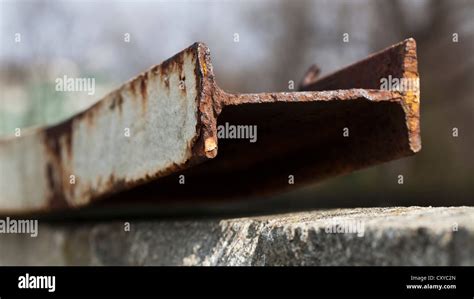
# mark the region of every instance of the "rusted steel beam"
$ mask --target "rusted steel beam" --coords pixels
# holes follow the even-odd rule
[[[401,78],[418,78],[415,41],[409,39],[329,76],[316,81],[311,78],[303,80],[301,92],[262,93],[256,94],[233,94],[225,92],[216,85],[208,49],[203,43],[197,43],[124,84],[90,108],[57,125],[30,130],[21,136],[0,139],[0,213],[21,213],[68,209],[106,202],[171,201],[181,199],[199,200],[222,199],[275,192],[413,154],[420,150],[419,123],[419,96],[417,92],[407,92],[380,90],[380,79],[390,75]],[[218,138],[218,127],[227,125],[256,126],[258,139],[253,143],[246,139]]]

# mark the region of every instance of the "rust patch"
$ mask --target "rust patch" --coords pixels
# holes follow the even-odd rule
[[[196,57],[195,59],[196,63],[194,70],[195,77],[197,84],[197,88],[200,92],[197,96],[196,100],[199,106],[197,113],[198,122],[196,126],[196,131],[198,136],[192,146],[192,151],[196,156],[204,158],[214,158],[217,154],[218,147],[216,130],[217,116],[219,113],[216,109],[219,102],[216,93],[219,90],[214,81],[214,77],[212,73],[212,69],[209,50],[203,43],[196,43],[190,48],[195,49]],[[206,147],[206,145],[212,144],[212,147]]]
[[[65,147],[70,158],[72,158],[72,145],[73,123],[73,119],[69,119],[59,124],[48,128],[44,132],[45,140],[45,144],[46,144],[55,158],[61,158],[61,152],[62,147],[61,143],[63,143]]]
[[[161,63],[160,67],[162,74],[169,74],[175,71],[177,71],[177,73],[181,73],[184,62],[184,57],[185,53],[188,53],[189,49],[186,49],[186,50],[182,52],[177,54]]]
[[[145,114],[147,110],[147,103],[148,97],[147,99],[148,94],[147,89],[148,76],[148,72],[145,72],[143,76],[140,79],[140,89],[142,104],[141,102],[142,113]]]
[[[112,173],[104,183],[103,187],[104,186],[107,189],[116,190],[118,191],[123,190],[127,188],[129,184],[127,184],[126,180],[116,178],[114,174]]]
[[[146,102],[147,96],[147,89],[148,73],[146,72],[142,77],[140,81],[140,88],[141,96],[143,101]]]
[[[130,82],[130,89],[132,94],[134,95],[136,94],[135,83],[137,81],[133,80],[135,81]]]
[[[72,173],[68,163],[74,159],[73,146],[74,123],[84,118],[89,125],[93,122],[94,113],[103,103],[98,103],[89,109],[65,121],[54,126],[49,127],[44,130],[43,138],[43,142],[46,152],[47,166],[45,170],[45,175],[47,179],[48,183],[49,196],[48,201],[50,206],[54,209],[60,209],[71,206],[67,198],[68,193],[72,199],[75,184],[69,184],[69,177]]]
[[[122,105],[124,100],[122,96],[121,92],[116,92],[118,93],[115,93],[113,98],[109,107],[110,110],[114,110],[115,108],[119,108],[118,109],[121,115],[122,111]]]
[[[152,77],[154,73],[158,72],[159,69],[156,65],[154,68],[139,75],[130,81],[128,83],[128,90],[131,94],[131,99],[136,102],[140,101],[140,105],[142,114],[145,114],[147,110],[148,92],[147,88],[150,74]]]
[[[48,200],[51,207],[54,208],[60,208],[68,206],[65,194],[66,190],[65,179],[67,182],[66,165],[62,162],[66,160],[69,161],[73,159],[72,146],[73,123],[74,119],[71,119],[52,127],[47,128],[44,132],[44,144],[46,149],[48,164],[47,162],[46,176],[48,183],[49,192],[50,196]]]
[[[89,127],[89,128],[93,128],[95,123],[95,112],[100,109],[103,105],[103,102],[99,102],[95,104],[92,107],[87,110],[81,112],[73,117],[71,120],[79,122],[83,120],[85,120],[85,121]]]
[[[161,75],[162,73],[161,68],[161,64],[157,65],[156,65],[150,69],[150,72],[154,75]]]
[[[48,201],[48,205],[54,210],[58,209],[62,209],[68,207],[69,205],[64,195],[62,186],[61,181],[57,176],[55,169],[49,162],[47,165],[46,176],[48,183],[48,187],[50,191],[50,197]]]

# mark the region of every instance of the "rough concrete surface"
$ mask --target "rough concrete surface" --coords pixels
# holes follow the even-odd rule
[[[325,210],[266,216],[234,219],[164,220],[129,221],[130,231],[126,222],[55,224],[39,222],[39,236],[34,238],[24,234],[0,234],[0,265],[474,265],[474,207],[396,207],[392,208],[364,208]],[[359,230],[344,233],[336,231],[350,226]]]

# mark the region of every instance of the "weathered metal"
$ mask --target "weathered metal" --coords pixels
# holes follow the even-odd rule
[[[27,131],[20,137],[0,138],[0,213],[27,213],[81,207],[97,202],[130,202],[186,199],[197,200],[221,199],[273,192],[334,176],[379,163],[410,155],[420,150],[419,123],[419,93],[410,91],[405,92],[380,90],[380,78],[390,75],[406,78],[418,78],[415,41],[409,39],[329,76],[318,80],[304,78],[301,92],[263,93],[255,94],[230,94],[216,86],[208,48],[203,43],[197,43],[124,84],[90,108],[57,125]],[[228,124],[258,126],[258,141],[254,143],[240,139],[217,139],[217,125]],[[349,136],[342,134],[348,128]]]

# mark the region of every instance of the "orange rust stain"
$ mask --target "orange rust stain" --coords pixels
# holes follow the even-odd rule
[[[201,67],[203,71],[203,75],[206,76],[207,74],[207,68],[205,62],[203,61],[201,65]]]
[[[409,137],[412,144],[417,152],[421,147],[421,141],[419,138],[420,129],[419,120],[420,109],[419,107],[420,103],[419,86],[417,90],[408,90],[404,92],[403,99],[407,106],[408,110],[407,112],[409,116],[408,125],[410,133],[411,133]],[[406,42],[404,50],[405,52],[403,64],[403,77],[413,80],[417,80],[419,85],[419,78],[417,62],[416,47],[416,42],[412,39],[410,39]]]

